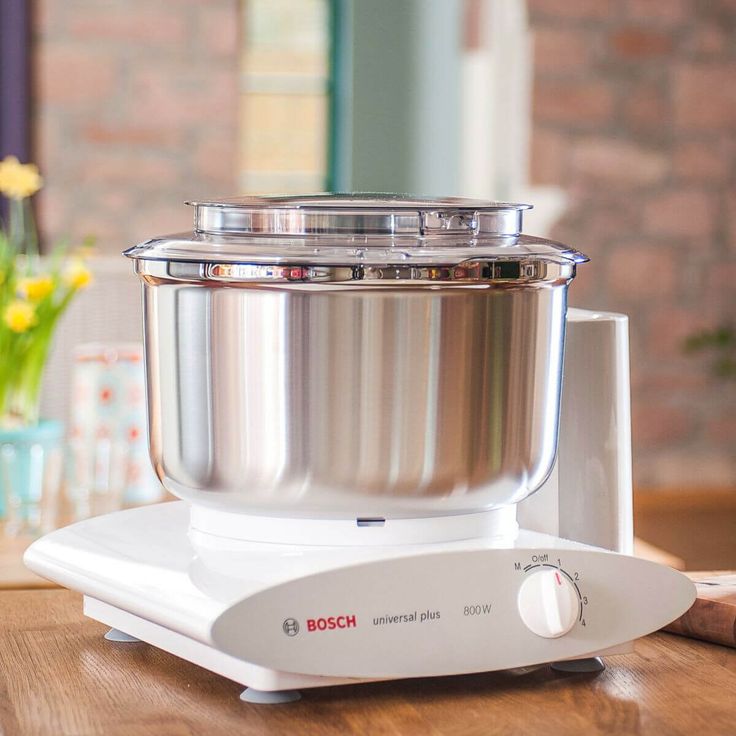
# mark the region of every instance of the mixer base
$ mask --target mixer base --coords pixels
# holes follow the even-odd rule
[[[236,658],[191,638],[94,598],[84,596],[84,613],[88,617],[112,627],[110,631],[124,635],[124,639],[105,636],[111,642],[143,642],[193,663],[247,687],[240,697],[247,702],[264,704],[268,703],[291,702],[298,699],[298,690],[316,687],[355,683],[355,679],[316,676],[282,672],[258,666]],[[287,692],[290,700],[279,700]],[[268,700],[268,694],[272,693],[275,699]]]
[[[96,517],[56,531],[33,544],[25,554],[26,564],[35,572],[84,594],[84,614],[112,628],[109,640],[145,642],[251,689],[243,699],[269,699],[256,693],[280,693],[310,688],[384,680],[502,670],[604,654],[669,622],[689,607],[696,593],[690,580],[667,568],[572,541],[522,529],[515,539],[471,538],[452,542],[391,546],[278,545],[191,533],[189,506],[173,502]],[[528,618],[529,609],[520,609],[521,585],[539,575],[561,587],[565,583],[575,598],[566,608],[540,608],[575,616],[571,634],[548,637],[530,628],[556,618]],[[568,661],[560,667],[586,666]]]

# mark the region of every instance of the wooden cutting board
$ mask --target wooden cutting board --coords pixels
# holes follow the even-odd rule
[[[736,648],[736,572],[732,571],[686,573],[697,586],[697,599],[689,611],[669,625],[665,627],[665,631],[712,642]]]

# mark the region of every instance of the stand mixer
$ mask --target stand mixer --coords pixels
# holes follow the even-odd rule
[[[696,597],[693,584],[678,572],[632,556],[631,459],[627,317],[566,308],[566,290],[584,256],[565,246],[520,234],[523,205],[454,199],[430,200],[383,195],[315,195],[301,198],[245,198],[195,204],[195,232],[148,241],[128,251],[143,281],[151,459],[165,487],[183,500],[88,519],[47,535],[29,548],[24,561],[36,573],[84,594],[84,614],[111,627],[108,639],[147,642],[247,686],[241,698],[257,703],[293,700],[301,689],[374,680],[459,674],[544,664],[580,670],[602,668],[598,655],[629,651],[631,640],[658,629],[686,611]]]

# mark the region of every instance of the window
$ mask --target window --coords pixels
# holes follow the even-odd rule
[[[329,125],[329,28],[329,0],[246,0],[243,15],[245,41],[242,54],[240,188],[243,193],[284,193],[326,190]]]

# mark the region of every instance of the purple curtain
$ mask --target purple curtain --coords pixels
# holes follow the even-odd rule
[[[30,160],[30,53],[30,0],[0,0],[0,158],[12,154],[24,162]]]
[[[28,160],[30,154],[29,137],[29,16],[29,2],[25,0],[1,0],[0,5],[0,156],[11,154],[15,155],[24,162]]]

